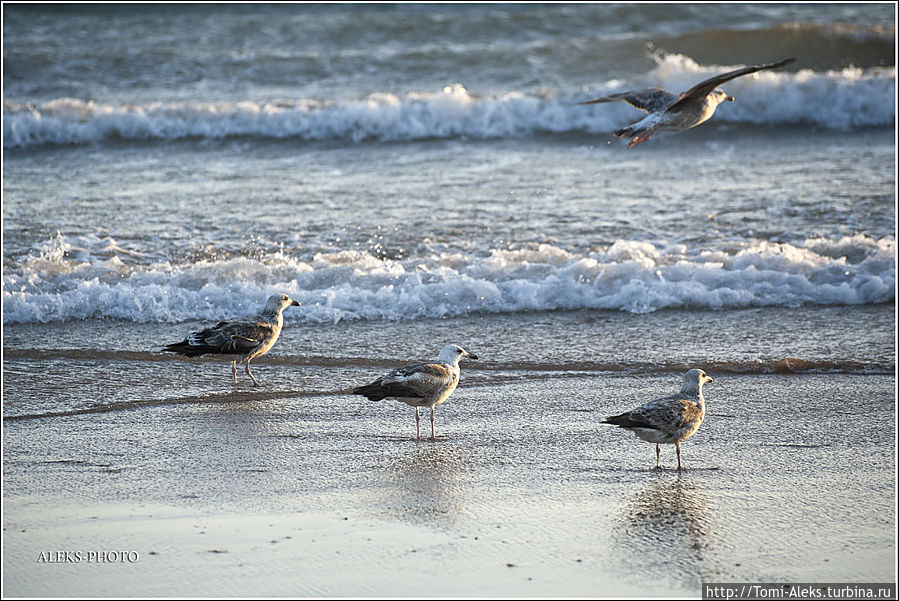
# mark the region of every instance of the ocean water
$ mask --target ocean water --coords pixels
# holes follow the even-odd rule
[[[826,478],[837,457],[863,452],[877,458],[859,478],[877,507],[895,496],[893,436],[874,449],[861,433],[810,442],[799,436],[775,443],[764,419],[801,407],[790,427],[803,434],[836,425],[825,415],[851,413],[834,390],[857,387],[868,394],[857,408],[879,433],[895,431],[895,8],[891,3],[800,4],[4,5],[3,142],[3,384],[5,493],[26,496],[53,489],[54,499],[151,496],[165,503],[195,503],[175,480],[163,491],[154,453],[141,454],[156,467],[117,481],[115,493],[93,481],[97,440],[165,436],[165,418],[202,422],[220,404],[291,437],[310,420],[331,434],[305,449],[311,465],[333,474],[332,443],[353,455],[379,445],[401,463],[414,419],[405,406],[369,403],[345,391],[402,362],[433,358],[446,343],[459,343],[482,358],[464,365],[461,387],[438,412],[438,441],[456,448],[481,428],[476,444],[510,450],[512,471],[533,467],[522,451],[530,445],[567,445],[546,429],[591,433],[599,417],[665,393],[690,366],[708,370],[727,412],[714,436],[696,435],[695,453],[709,447],[715,469],[689,485],[721,523],[735,524],[728,553],[757,548],[760,540],[736,526],[755,509],[746,497],[734,504],[727,482],[759,465],[786,465],[797,448],[836,448],[836,455],[809,451],[802,489],[851,486],[847,474]],[[685,133],[660,134],[632,151],[609,133],[643,116],[625,103],[580,106],[575,103],[607,93],[657,85],[677,93],[718,72],[794,56],[789,67],[735,79],[722,87],[733,97],[708,122]],[[272,292],[284,292],[303,304],[286,310],[283,337],[253,368],[264,387],[251,391],[245,378],[235,392],[225,361],[171,357],[159,349],[212,322],[255,313]],[[641,472],[603,475],[604,462],[581,471],[560,452],[545,450],[535,456],[565,481],[577,481],[578,503],[588,496],[593,476],[618,482],[621,499],[640,487]],[[638,470],[653,465],[650,446],[606,432],[591,446],[577,438],[578,457],[601,452]],[[856,538],[833,551],[845,560],[896,547],[892,534]],[[774,551],[770,561],[718,576],[812,577],[798,563],[779,573]],[[478,458],[485,486],[472,493],[481,509],[492,505],[488,480],[499,458]],[[835,493],[802,527],[812,533],[845,497]],[[896,580],[885,562],[841,574]],[[781,504],[796,501],[786,483],[763,480]],[[307,495],[310,504],[325,506],[335,487],[322,484]],[[869,532],[878,513],[864,512],[845,528]],[[262,481],[253,498],[263,505],[284,510],[280,493],[266,500]],[[754,396],[744,414],[735,392],[772,399],[770,415]],[[724,452],[735,441],[763,449],[763,455]],[[665,563],[633,541],[617,541],[648,561]],[[223,497],[242,509],[248,502],[237,489]],[[202,464],[217,477],[214,444]],[[513,499],[516,476],[505,482],[501,500]],[[87,466],[84,478],[58,466]],[[75,428],[83,445],[63,443]],[[699,581],[689,570],[676,587]],[[570,413],[547,419],[546,406]],[[505,423],[504,405],[518,417]]]
[[[895,268],[893,141],[895,85],[891,7],[882,5],[628,7],[624,5],[418,5],[218,7],[6,7],[4,26],[4,324],[114,318],[139,323],[211,320],[252,312],[272,289],[283,290],[305,305],[288,322],[319,323],[588,308],[642,312],[673,308],[717,309],[774,306],[879,304],[894,300]],[[648,147],[628,152],[608,133],[643,114],[624,103],[584,106],[574,104],[594,95],[655,84],[678,92],[722,70],[796,55],[792,66],[731,81],[726,88],[738,101],[720,108],[712,121],[687,134],[659,136]],[[741,40],[718,52],[722,38]]]

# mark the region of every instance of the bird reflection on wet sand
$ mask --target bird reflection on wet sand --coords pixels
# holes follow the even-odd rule
[[[413,524],[446,527],[453,525],[465,507],[463,491],[468,462],[468,454],[464,449],[448,445],[432,446],[404,447],[403,453],[385,460],[379,486],[373,492],[379,499],[371,506],[378,513]]]
[[[673,479],[662,477],[653,480],[622,506],[618,530],[613,537],[613,544],[620,548],[616,556],[625,564],[620,567],[640,580],[669,581],[676,586],[697,587],[713,573],[712,517],[704,489],[684,475]]]

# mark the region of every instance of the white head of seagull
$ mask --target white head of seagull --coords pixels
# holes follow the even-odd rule
[[[407,365],[394,370],[367,385],[354,388],[351,393],[364,396],[373,401],[391,398],[415,407],[417,439],[420,439],[420,407],[429,407],[431,411],[432,440],[435,440],[434,409],[448,398],[458,385],[460,374],[459,360],[465,357],[476,360],[477,356],[454,344],[444,346],[436,362],[424,362]]]
[[[640,439],[648,442],[655,443],[657,459],[656,469],[660,468],[660,444],[675,444],[678,458],[678,470],[683,470],[681,459],[680,444],[696,432],[703,420],[705,412],[705,403],[702,393],[702,385],[714,381],[702,369],[691,369],[683,377],[680,393],[650,401],[630,411],[606,418],[602,423],[615,425],[630,430]]]
[[[714,102],[716,107],[726,101],[734,102],[735,98],[729,95],[721,89],[717,88],[711,92],[708,96],[709,99]]]
[[[249,364],[251,360],[268,352],[277,340],[283,325],[282,311],[289,306],[300,306],[299,302],[292,300],[288,295],[282,293],[270,295],[263,309],[255,318],[223,321],[212,327],[192,333],[181,342],[167,345],[163,350],[190,357],[208,354],[219,354],[242,355],[240,359],[232,360],[232,373],[234,384],[237,385],[236,368],[237,363],[246,363],[246,372],[257,387],[259,383],[250,371]]]
[[[477,360],[478,358],[459,346],[454,344],[451,344],[444,347],[441,351],[438,357],[438,362],[445,363],[452,365],[458,365],[458,361],[463,357],[468,357]]]
[[[714,380],[709,376],[703,370],[694,368],[685,373],[683,377],[683,381],[681,390],[681,394],[700,399],[704,402],[702,395],[702,386],[706,383],[710,383]]]
[[[287,294],[282,293],[271,295],[261,313],[263,315],[281,316],[283,310],[290,306],[300,306],[299,302],[291,299]]]

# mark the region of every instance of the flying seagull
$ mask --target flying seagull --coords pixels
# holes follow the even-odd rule
[[[619,129],[612,133],[618,138],[631,138],[627,147],[632,148],[646,141],[657,131],[683,131],[697,126],[711,118],[719,104],[725,101],[734,101],[733,97],[717,87],[728,81],[758,71],[779,68],[794,62],[797,58],[789,58],[776,63],[741,68],[705,80],[678,96],[661,88],[656,87],[614,94],[579,103],[583,105],[623,100],[635,107],[649,113],[646,117],[625,128]]]
[[[182,342],[167,345],[163,350],[190,357],[208,354],[242,355],[239,359],[232,360],[232,373],[235,385],[237,384],[236,367],[238,363],[246,363],[246,371],[256,387],[259,383],[250,371],[249,361],[268,352],[277,340],[283,325],[282,311],[289,306],[300,306],[299,302],[293,300],[285,294],[275,294],[270,296],[262,312],[253,319],[239,319],[220,322],[214,326],[191,334]]]
[[[387,398],[392,398],[415,407],[417,440],[420,440],[420,407],[429,407],[431,411],[431,419],[432,441],[436,440],[434,426],[434,408],[445,401],[455,389],[459,381],[460,373],[459,360],[463,357],[478,360],[477,356],[454,344],[450,344],[443,348],[436,362],[425,362],[407,365],[396,369],[367,385],[354,388],[353,394],[362,395],[373,401],[377,401]]]
[[[615,425],[631,430],[638,438],[656,444],[657,463],[656,468],[660,470],[660,443],[675,444],[678,458],[678,470],[682,470],[680,444],[698,430],[705,414],[705,403],[702,393],[702,385],[713,381],[702,369],[691,369],[684,375],[681,391],[677,394],[651,401],[633,410],[607,418],[602,423]]]

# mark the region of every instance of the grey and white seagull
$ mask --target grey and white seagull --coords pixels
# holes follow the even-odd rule
[[[627,147],[632,148],[646,141],[657,131],[683,131],[699,125],[712,117],[718,105],[725,101],[734,101],[733,97],[717,87],[728,81],[758,71],[779,68],[794,62],[797,58],[789,58],[776,63],[746,67],[721,74],[703,81],[678,96],[659,87],[624,92],[601,97],[577,104],[583,105],[623,100],[635,107],[650,114],[625,128],[616,130],[612,133],[618,138],[631,138]]]
[[[415,407],[417,440],[420,440],[420,407],[429,407],[431,411],[431,440],[435,441],[434,414],[435,407],[447,400],[458,384],[460,376],[459,360],[463,357],[478,360],[477,356],[454,344],[450,344],[443,348],[436,362],[425,362],[407,365],[396,369],[369,384],[354,388],[351,393],[364,396],[373,401],[377,401],[387,398],[392,398]]]
[[[656,444],[657,463],[656,468],[660,470],[660,444],[675,444],[678,458],[678,470],[682,470],[680,444],[696,432],[703,420],[705,413],[705,403],[702,393],[702,385],[713,381],[702,369],[691,369],[683,377],[683,382],[680,392],[674,395],[650,401],[635,409],[621,414],[609,417],[601,423],[616,425],[631,430],[638,438]]]
[[[279,337],[283,324],[282,311],[289,306],[300,306],[299,302],[292,300],[287,294],[275,294],[270,296],[262,312],[253,318],[223,321],[209,328],[191,333],[183,342],[166,345],[163,350],[190,357],[208,354],[242,355],[232,361],[233,384],[237,384],[236,367],[238,363],[246,363],[246,371],[256,387],[259,383],[250,371],[250,361],[268,352]]]

